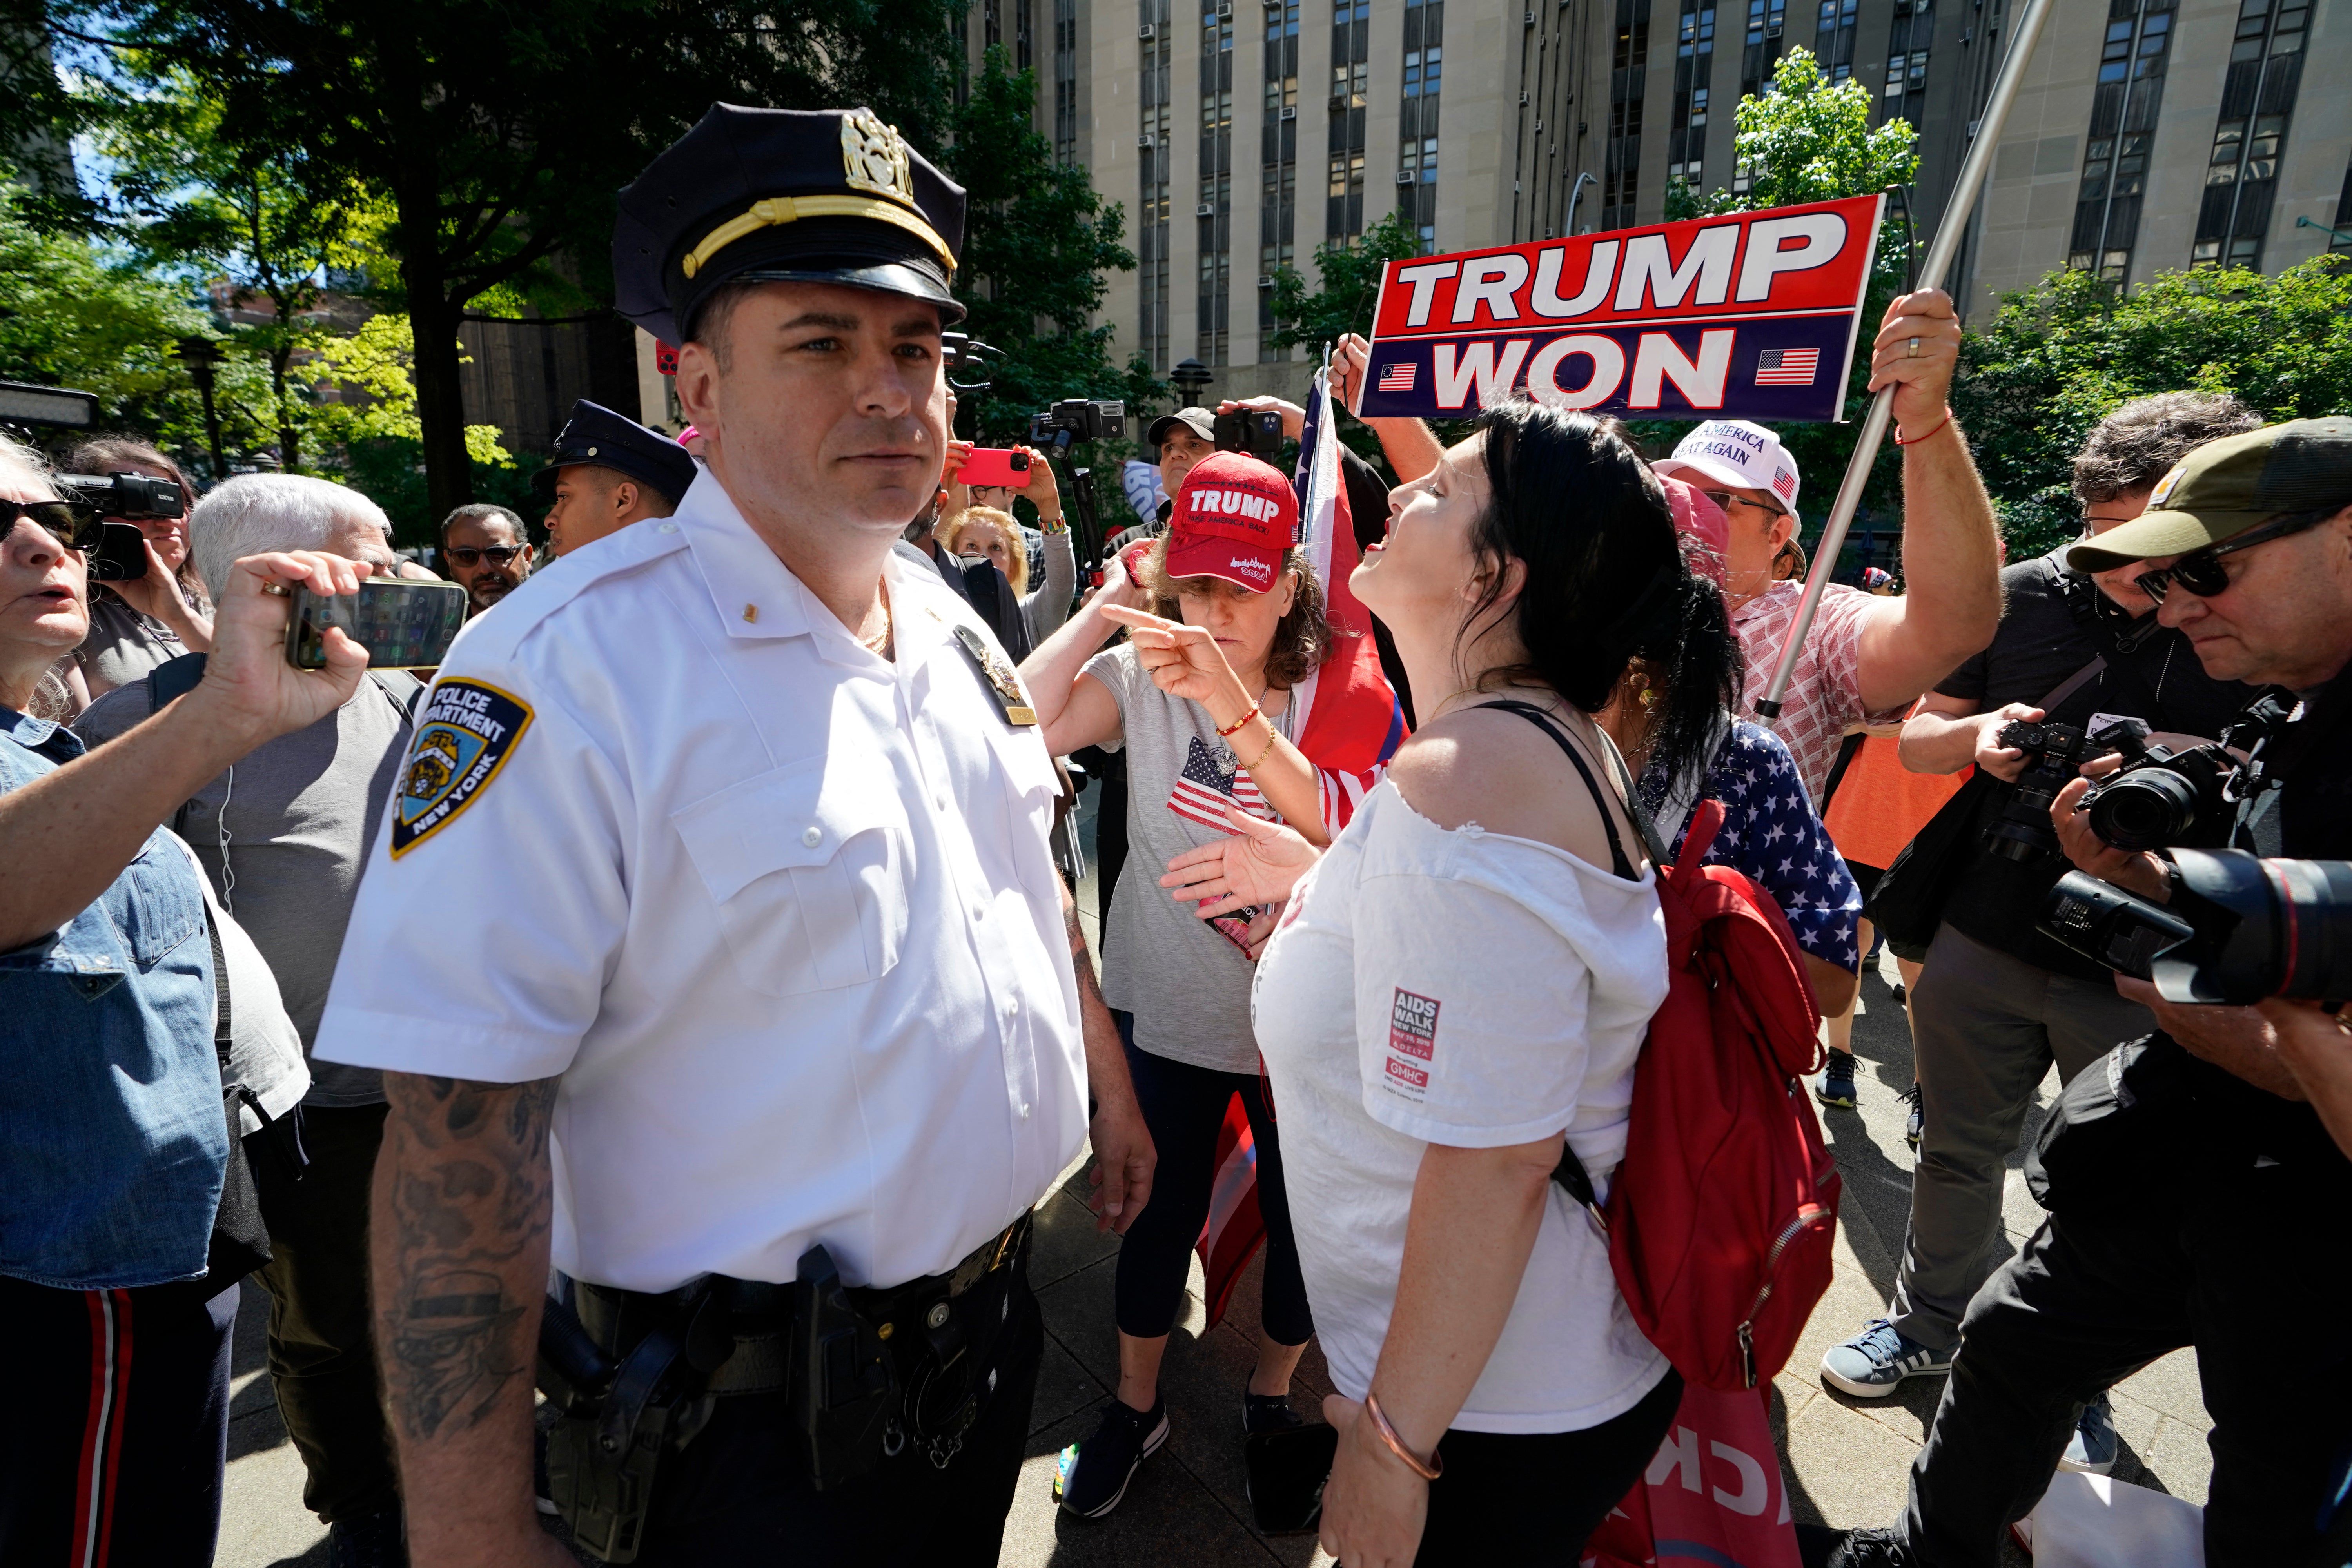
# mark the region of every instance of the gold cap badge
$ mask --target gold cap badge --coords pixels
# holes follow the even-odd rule
[[[908,148],[897,129],[881,121],[870,110],[860,109],[844,114],[841,128],[845,181],[852,187],[887,196],[914,206]]]

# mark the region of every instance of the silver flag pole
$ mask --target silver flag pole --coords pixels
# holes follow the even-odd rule
[[[1766,691],[1755,702],[1755,711],[1768,725],[1778,721],[1796,665],[1890,423],[1893,387],[1890,384],[1874,395],[1815,552],[1797,613]],[[2035,43],[2055,0],[2032,0],[2014,33],[1920,275],[1922,287],[1942,287],[1953,263]]]

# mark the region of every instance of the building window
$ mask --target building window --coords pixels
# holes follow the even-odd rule
[[[1818,14],[1814,51],[1833,83],[1850,79],[1852,74],[1858,24],[1858,0],[1822,0]],[[1757,89],[1752,81],[1744,89],[1750,93]]]
[[[1402,41],[1404,50],[1399,165],[1399,209],[1418,237],[1422,254],[1435,251],[1436,190],[1443,58],[1444,0],[1404,0]]]
[[[2333,222],[2328,251],[2332,254],[2352,254],[2352,163],[2348,163],[2344,183]]]
[[[1266,340],[1277,325],[1273,314],[1272,280],[1278,269],[1293,264],[1297,195],[1297,147],[1300,0],[1284,0],[1265,9],[1264,107],[1261,149],[1260,236],[1257,296],[1261,362],[1280,357]]]
[[[2225,266],[2259,268],[2263,243],[2271,221],[2278,169],[2296,96],[2310,11],[2305,0],[2242,0],[2211,149],[2191,260],[2192,268]]]
[[[1647,68],[1650,0],[1616,0],[1612,63],[1611,97],[1601,177],[1602,230],[1629,226],[1636,222],[1643,110]]]
[[[1200,90],[1200,190],[1195,213],[1198,224],[1197,357],[1206,365],[1223,365],[1229,363],[1231,257],[1234,7],[1230,0],[1200,0],[1202,33]]]
[[[1171,62],[1173,51],[1170,0],[1139,0],[1141,32],[1139,158],[1141,186],[1138,221],[1140,315],[1139,342],[1155,372],[1170,369],[1171,248],[1171,190],[1169,174],[1171,158]]]
[[[1668,177],[1670,184],[1677,180],[1695,187],[1702,184],[1716,16],[1713,0],[1684,0],[1679,24],[1672,118],[1668,141]]]
[[[2172,0],[2112,0],[2068,258],[2069,268],[2096,272],[2103,279],[2118,284],[2127,280],[2146,185],[2148,155],[2159,107],[2173,21]]]
[[[1364,219],[1365,123],[1369,85],[1369,42],[1371,0],[1333,0],[1331,53],[1332,71],[1328,106],[1328,173],[1325,238],[1352,243],[1362,233]]]
[[[1076,62],[1078,0],[1055,0],[1055,119],[1054,140],[1055,162],[1066,165],[1076,163],[1077,121]]]
[[[1743,97],[1756,94],[1769,79],[1775,63],[1785,49],[1785,18],[1786,0],[1748,0],[1742,66]]]

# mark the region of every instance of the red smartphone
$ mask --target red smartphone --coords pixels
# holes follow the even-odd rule
[[[1027,488],[1032,459],[1027,452],[1012,449],[972,447],[956,478],[968,486],[994,486]]]

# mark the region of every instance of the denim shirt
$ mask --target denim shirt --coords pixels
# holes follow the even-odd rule
[[[0,956],[0,1274],[61,1289],[130,1288],[197,1278],[204,1274],[228,1148],[215,1037],[214,966],[198,875],[185,849],[160,826],[101,896],[59,930]],[[24,786],[82,752],[80,740],[57,726],[0,705],[0,794]]]

